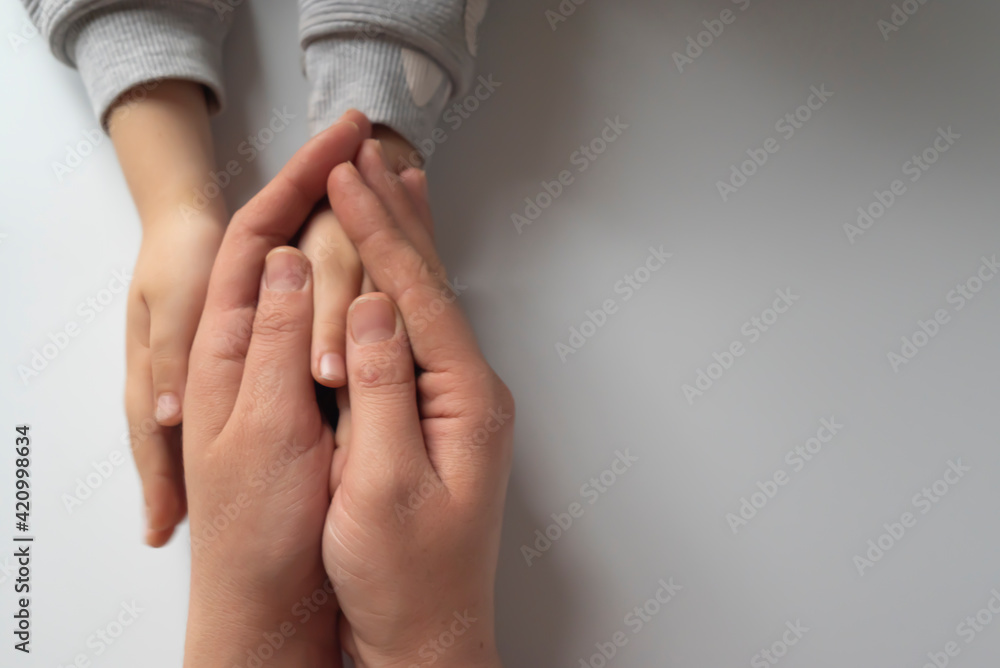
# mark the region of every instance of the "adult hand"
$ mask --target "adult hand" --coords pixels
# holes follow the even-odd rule
[[[324,193],[326,178],[333,166],[353,157],[370,128],[360,114],[327,130],[302,147],[275,179],[234,216],[220,249],[210,280],[205,308],[192,349],[190,379],[184,405],[184,453],[192,543],[191,590],[185,666],[271,665],[312,666],[340,664],[334,629],[337,611],[321,560],[322,524],[330,503],[329,474],[334,438],[316,403],[309,353],[313,314],[313,283],[309,262],[297,249],[273,247],[289,240]]]
[[[323,559],[342,608],[341,641],[358,665],[368,668],[405,668],[422,665],[474,667],[500,665],[494,639],[494,583],[503,506],[512,449],[513,401],[510,393],[481,355],[470,327],[455,302],[429,235],[430,222],[420,173],[407,172],[403,188],[395,187],[376,145],[366,141],[354,166],[346,163],[335,168],[328,183],[331,206],[381,292],[357,298],[348,313],[347,363],[348,389],[338,390],[341,413],[331,478],[332,498],[323,539]]]
[[[318,383],[332,388],[341,387],[346,383],[345,350],[345,332],[347,310],[353,299],[365,292],[372,292],[375,288],[369,276],[364,270],[356,249],[347,237],[328,203],[324,202],[310,216],[298,244],[311,262],[316,286],[314,293],[314,324],[312,342],[312,366],[314,378]],[[395,173],[405,171],[408,166],[421,163],[420,154],[400,135],[383,124],[372,127],[372,135],[387,164],[396,166],[392,176],[398,183]],[[426,179],[422,170],[416,179]]]

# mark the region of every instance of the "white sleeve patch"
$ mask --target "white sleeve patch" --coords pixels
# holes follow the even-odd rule
[[[444,73],[438,65],[423,53],[406,48],[401,48],[401,59],[407,84],[414,101],[418,107],[423,107],[432,99],[446,77]]]
[[[471,55],[476,56],[478,48],[478,28],[485,16],[487,9],[488,0],[466,0],[465,25],[465,34],[468,48]]]

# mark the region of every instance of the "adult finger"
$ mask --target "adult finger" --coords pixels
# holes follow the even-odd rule
[[[281,420],[303,413],[293,408],[317,402],[310,368],[309,353],[312,326],[313,300],[310,262],[297,248],[279,247],[268,253],[259,290],[259,299],[246,358],[245,370],[234,414],[242,415],[266,428],[268,420]],[[262,409],[262,397],[268,400],[270,412]]]
[[[331,204],[343,228],[359,252],[363,264],[377,286],[390,297],[402,313],[415,361],[424,371],[463,371],[477,373],[487,368],[478,348],[472,329],[456,304],[457,295],[440,276],[435,273],[428,262],[399,228],[377,195],[366,185],[353,165],[346,163],[335,168],[330,176],[329,193]]]
[[[323,196],[327,177],[334,166],[353,157],[362,140],[370,134],[371,126],[360,112],[348,112],[343,119],[315,137],[299,150],[272,181],[234,216],[221,245],[212,273],[204,310],[191,353],[191,379],[188,404],[201,415],[205,429],[217,434],[226,422],[237,396],[250,337],[264,258],[271,249],[287,242],[301,226],[309,212]]]
[[[332,498],[342,479],[343,469],[348,457],[351,432],[351,423],[350,400],[347,386],[335,389],[335,397],[338,410],[338,417],[334,437],[334,449],[331,467],[330,492]]]
[[[348,313],[349,336],[347,346],[348,388],[351,416],[349,466],[364,471],[360,478],[376,482],[388,482],[391,487],[417,479],[430,468],[424,443],[417,406],[416,384],[414,366],[402,320],[393,302],[383,293],[371,293],[355,299]]]
[[[420,221],[433,240],[434,228],[433,219],[429,201],[429,191],[426,173],[423,169],[411,168],[406,170],[400,175],[400,179],[409,194],[415,210]]]
[[[356,160],[357,168],[368,186],[378,197],[388,213],[404,234],[434,271],[444,277],[445,271],[437,255],[430,232],[420,218],[410,198],[409,190],[402,185],[401,178],[389,168],[380,142],[370,139],[363,142]]]

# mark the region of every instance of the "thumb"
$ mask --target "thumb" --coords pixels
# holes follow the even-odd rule
[[[270,251],[266,257],[259,299],[253,324],[237,406],[263,425],[269,420],[284,420],[290,415],[301,415],[302,407],[316,404],[310,364],[310,346],[313,310],[313,294],[310,262],[297,248],[279,247]],[[262,410],[262,397],[269,398],[273,414]]]
[[[401,317],[394,303],[383,293],[369,293],[355,299],[348,313],[347,367],[351,412],[350,466],[371,474],[370,481],[385,479],[388,474],[394,484],[404,483],[419,478],[430,465],[422,434],[417,404],[414,362]]]

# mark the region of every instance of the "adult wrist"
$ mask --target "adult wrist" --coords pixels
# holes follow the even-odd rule
[[[413,668],[433,665],[436,668],[504,668],[498,653],[495,649],[487,650],[483,648],[475,652],[463,654],[447,652],[440,654],[432,654],[415,652],[407,657],[383,663],[377,662],[370,662],[366,664],[369,668]]]
[[[286,602],[268,603],[265,598],[237,595],[217,589],[209,592],[192,587],[185,646],[184,668],[249,668],[262,665],[271,668],[325,668],[331,664],[331,658],[339,652],[336,628],[336,605],[331,602],[325,606],[300,606]]]
[[[406,646],[379,651],[374,648],[365,648],[362,644],[359,648],[367,668],[412,668],[432,665],[436,668],[502,668],[494,637],[492,619],[471,616],[466,612],[453,614],[451,619],[430,630],[423,630],[413,636]]]

